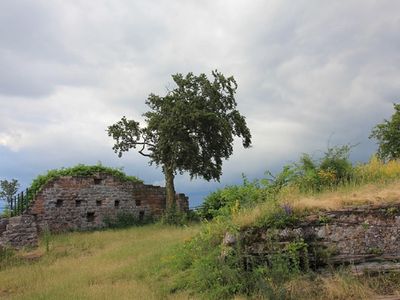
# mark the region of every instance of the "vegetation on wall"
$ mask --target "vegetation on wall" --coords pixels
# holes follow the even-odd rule
[[[142,183],[143,181],[134,176],[130,176],[125,174],[121,169],[102,166],[101,164],[93,165],[87,165],[79,164],[75,166],[68,168],[55,169],[47,171],[47,173],[38,176],[33,180],[31,185],[29,189],[29,198],[32,199],[35,194],[47,183],[63,176],[83,176],[83,177],[96,175],[97,174],[106,174],[111,175],[123,181],[129,181],[135,183]]]

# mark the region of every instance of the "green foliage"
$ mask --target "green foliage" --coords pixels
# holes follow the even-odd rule
[[[201,208],[199,210],[200,217],[208,220],[220,215],[229,216],[240,208],[249,207],[266,200],[267,192],[258,181],[249,182],[244,176],[243,185],[228,186],[223,189],[220,189],[212,193],[205,198]]]
[[[111,216],[107,216],[103,219],[104,225],[105,223],[106,228],[125,228],[135,226],[140,226],[148,224],[154,222],[153,218],[149,217],[146,217],[142,219],[139,218],[136,214],[124,212],[119,212],[115,218],[109,217]]]
[[[209,220],[219,215],[229,216],[236,211],[245,208],[251,207],[259,203],[269,201],[272,206],[283,188],[292,186],[297,188],[302,192],[320,192],[329,188],[334,188],[342,184],[348,183],[354,176],[354,171],[351,163],[348,158],[352,146],[346,145],[329,148],[325,153],[323,157],[317,161],[313,160],[311,156],[303,153],[298,162],[284,166],[281,172],[274,176],[271,172],[267,171],[266,178],[249,182],[244,176],[244,181],[242,185],[228,186],[223,189],[217,190],[206,197],[199,211],[201,217]],[[278,218],[281,217],[282,224],[290,223],[290,216],[284,214],[280,217],[278,212]]]
[[[318,223],[322,225],[324,225],[329,224],[332,220],[332,218],[328,216],[324,215],[319,215],[318,218]]]
[[[16,179],[12,179],[11,181],[5,180],[0,180],[0,200],[4,200],[9,204],[10,204],[12,200],[17,193],[20,186],[20,185]]]
[[[197,293],[203,294],[206,298],[217,299],[226,299],[234,294],[242,292],[249,286],[251,282],[254,282],[243,269],[239,256],[235,255],[236,249],[224,258],[221,257],[222,248],[221,241],[226,231],[234,233],[236,229],[226,220],[222,218],[218,218],[212,223],[205,223],[201,232],[192,239],[186,242],[183,246],[176,249],[176,254],[173,260],[170,261],[168,266],[175,275],[175,279],[170,289],[175,290],[188,288]]]
[[[43,241],[45,245],[46,251],[46,253],[49,253],[50,249],[50,245],[52,237],[50,229],[46,226],[43,231],[42,236]]]
[[[368,163],[361,164],[357,164],[354,168],[354,175],[352,180],[357,184],[376,183],[386,183],[400,178],[400,160],[392,160],[385,162],[381,160],[375,155],[373,155]]]
[[[88,176],[92,176],[99,173],[108,174],[113,176],[123,181],[130,181],[136,183],[142,183],[142,181],[136,177],[127,175],[119,169],[115,168],[106,167],[99,164],[90,166],[81,164],[75,166],[70,168],[65,168],[49,170],[46,174],[40,175],[34,179],[29,189],[28,199],[32,199],[35,194],[47,183],[60,177],[65,176],[80,176],[84,177]]]
[[[169,261],[167,267],[173,275],[174,280],[170,288],[171,292],[183,289],[188,289],[208,299],[229,299],[236,295],[255,296],[270,299],[287,299],[288,294],[284,287],[284,283],[308,270],[308,245],[302,240],[291,242],[284,249],[272,239],[270,247],[274,249],[261,264],[258,258],[246,252],[245,248],[237,241],[233,246],[227,246],[221,243],[226,232],[238,237],[238,228],[226,217],[219,216],[211,222],[204,223],[201,232],[182,246],[176,249],[174,259]]]
[[[290,168],[292,169],[292,176],[288,182],[297,186],[301,191],[308,192],[312,191],[315,192],[321,191],[327,188],[331,188],[350,181],[353,175],[353,167],[349,159],[350,150],[354,146],[348,145],[344,145],[342,146],[337,146],[328,148],[323,157],[318,161],[314,161],[308,153],[302,155],[298,163],[293,164]]]
[[[172,206],[174,207],[167,208],[164,212],[160,220],[161,224],[180,226],[188,225],[191,223],[197,222],[201,219],[198,213],[194,211],[189,211],[185,212],[178,210],[176,207]]]
[[[308,248],[308,244],[303,241],[305,240],[301,239],[300,240],[289,243],[285,249],[287,253],[289,261],[290,269],[295,272],[308,271],[309,269]]]
[[[7,218],[11,217],[12,213],[11,210],[7,207],[1,212],[0,217],[4,217]]]
[[[385,119],[383,123],[377,124],[373,129],[370,138],[377,140],[378,145],[378,149],[377,154],[380,159],[385,160],[394,160],[400,158],[400,104],[393,104],[395,111],[390,120]]]
[[[223,159],[228,159],[233,152],[233,141],[235,136],[242,138],[242,143],[245,148],[251,146],[251,135],[244,118],[236,108],[237,104],[235,98],[237,84],[233,77],[226,77],[217,71],[212,71],[213,81],[209,80],[205,74],[196,76],[189,72],[186,76],[179,74],[171,76],[177,86],[163,97],[151,93],[145,103],[151,108],[144,115],[147,127],[141,127],[137,121],[129,120],[124,117],[118,122],[108,127],[108,134],[115,140],[114,151],[120,156],[125,152],[137,147],[140,154],[149,157],[151,163],[162,166],[166,181],[167,195],[167,205],[172,206],[175,200],[174,185],[173,181],[176,173],[188,172],[192,178],[200,176],[207,180],[219,180],[222,173],[222,165]]]
[[[266,213],[259,218],[254,225],[256,227],[263,227],[281,229],[288,227],[294,227],[302,220],[302,216],[297,213],[293,212],[293,211],[289,205],[280,206],[274,203],[275,204],[271,204],[271,207],[268,213]]]
[[[399,214],[399,209],[396,207],[390,207],[386,209],[385,215],[389,217],[394,217]]]

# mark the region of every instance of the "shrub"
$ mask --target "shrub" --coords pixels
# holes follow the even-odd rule
[[[354,169],[354,180],[358,183],[384,182],[400,178],[400,160],[392,160],[385,163],[381,160],[375,155],[373,155],[368,163],[356,165]]]
[[[205,198],[202,207],[198,210],[200,217],[209,220],[218,216],[229,216],[233,213],[237,212],[240,208],[253,206],[256,204],[266,200],[268,196],[268,194],[265,186],[257,180],[250,182],[243,175],[243,184],[241,185],[228,186],[223,189],[220,189],[212,193]]]
[[[339,146],[328,148],[323,157],[318,161],[314,161],[309,154],[303,154],[300,159],[299,162],[292,165],[293,172],[294,174],[290,183],[298,186],[301,191],[306,192],[318,192],[328,188],[336,187],[340,184],[349,182],[353,175],[353,168],[351,163],[349,160],[349,155],[350,151],[353,146],[349,145],[342,146]]]

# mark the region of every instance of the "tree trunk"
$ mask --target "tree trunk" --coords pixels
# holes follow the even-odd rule
[[[164,166],[164,170],[166,187],[166,206],[167,210],[176,208],[175,190],[174,185],[174,173],[172,168],[167,166]]]

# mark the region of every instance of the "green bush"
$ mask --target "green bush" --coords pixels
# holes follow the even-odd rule
[[[309,154],[303,154],[300,158],[298,162],[284,166],[281,172],[275,175],[267,170],[265,178],[249,182],[244,176],[243,185],[228,186],[212,193],[205,198],[201,208],[198,211],[201,218],[210,220],[218,216],[230,216],[242,208],[247,208],[255,205],[261,202],[269,201],[273,204],[284,187],[291,186],[295,186],[302,192],[320,192],[329,188],[334,188],[342,184],[346,184],[352,180],[354,176],[354,169],[348,157],[352,146],[346,145],[329,148],[321,159],[315,161]]]
[[[249,182],[244,176],[243,184],[241,185],[228,186],[223,189],[220,189],[212,193],[205,198],[201,208],[198,211],[200,217],[209,220],[218,216],[229,216],[240,208],[252,206],[265,200],[268,196],[267,191],[260,181]]]
[[[197,211],[191,211],[193,210],[186,211],[188,212],[178,210],[175,206],[165,210],[162,216],[161,217],[160,222],[163,224],[179,226],[188,225],[188,224],[200,221],[200,217]]]
[[[298,162],[291,165],[292,173],[293,174],[289,183],[297,186],[302,192],[318,192],[328,188],[332,188],[337,186],[340,184],[348,183],[352,179],[354,172],[352,164],[349,160],[350,149],[354,146],[346,145],[338,146],[328,148],[323,157],[318,161],[313,160],[311,156],[307,154],[303,154]]]

